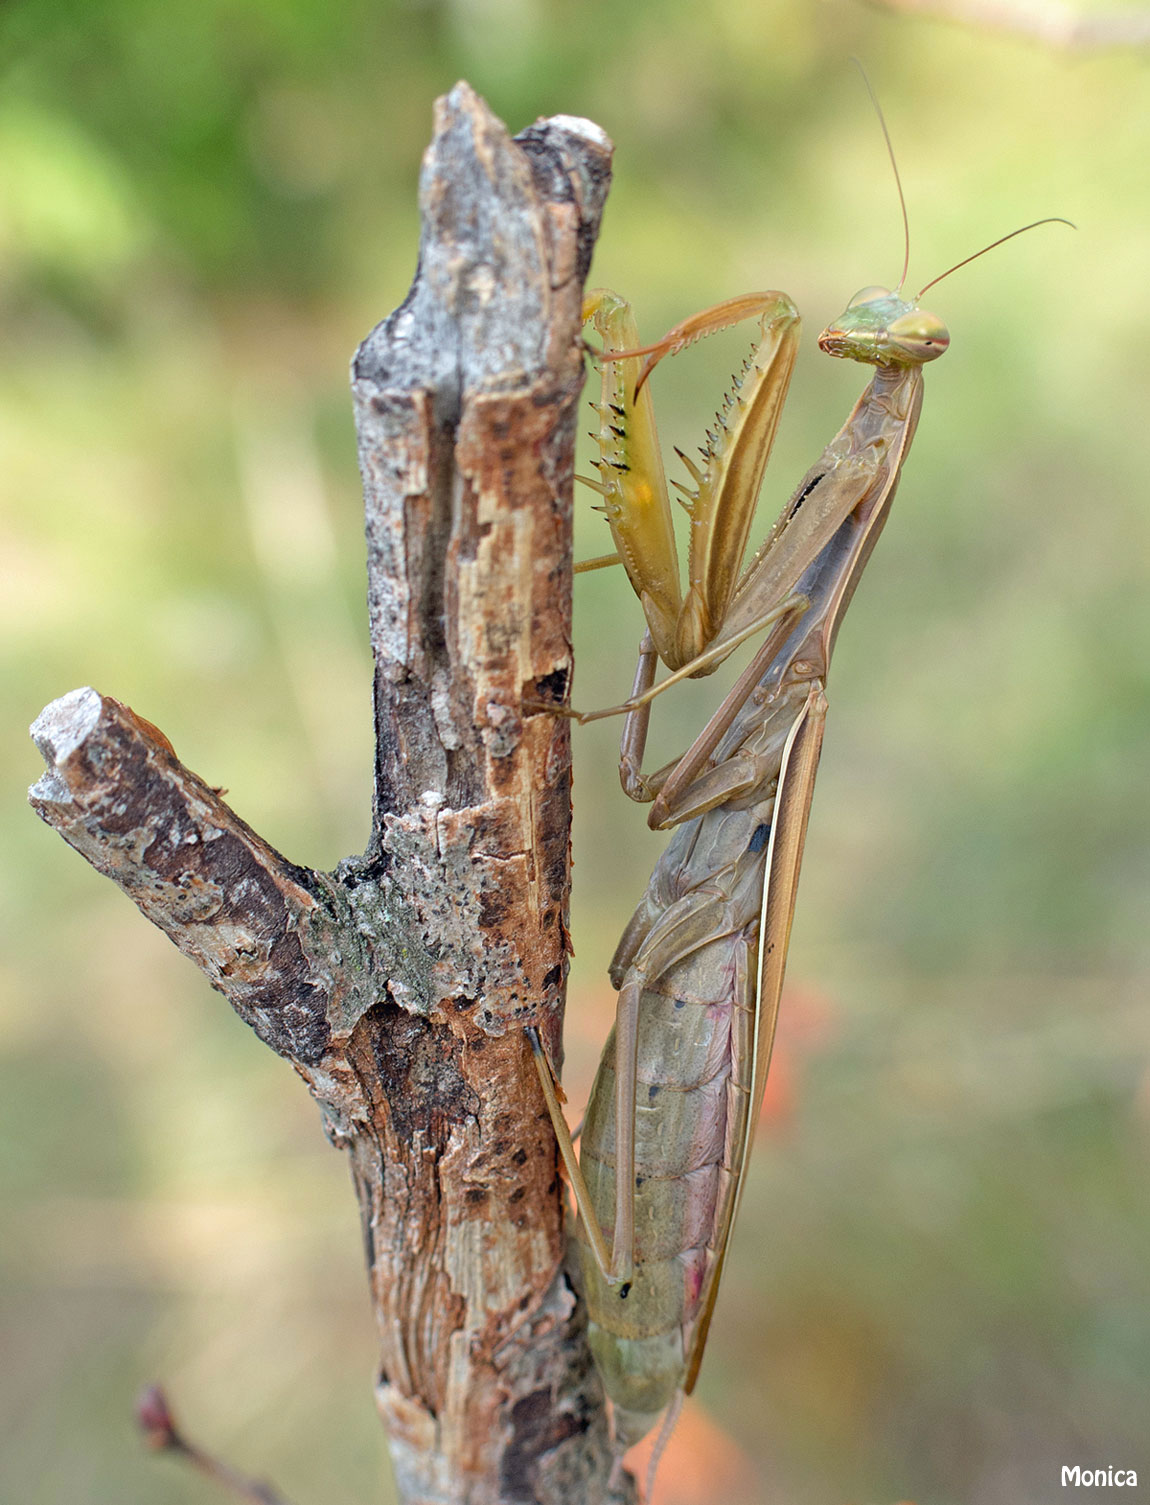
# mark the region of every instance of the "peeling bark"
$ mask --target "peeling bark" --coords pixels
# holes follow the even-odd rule
[[[568,948],[570,748],[568,723],[522,706],[563,699],[570,674],[570,516],[575,408],[583,377],[579,319],[583,285],[609,179],[610,142],[588,121],[542,120],[514,140],[463,83],[440,101],[421,180],[422,236],[417,277],[403,305],[364,340],[351,370],[365,494],[377,738],[374,827],[368,851],[328,875],[295,866],[248,828],[215,791],[183,766],[162,734],[119,702],[85,688],[51,704],[32,729],[49,768],[30,795],[35,810],[169,935],[269,1046],[290,1061],[320,1103],[328,1136],[350,1157],[381,1344],[378,1396],[404,1501],[439,1505],[632,1499],[629,1479],[614,1483],[601,1392],[585,1347],[583,1310],[564,1269],[563,1197],[552,1133],[521,1027],[537,1024],[558,1059]]]

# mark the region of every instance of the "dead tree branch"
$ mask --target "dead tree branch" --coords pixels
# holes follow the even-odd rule
[[[584,1502],[613,1496],[602,1399],[584,1342],[582,1312],[563,1268],[564,1236],[555,1146],[522,1028],[535,1023],[558,1057],[568,944],[570,742],[567,722],[521,706],[563,699],[570,674],[570,516],[575,408],[583,377],[579,331],[582,288],[609,178],[610,145],[594,125],[565,118],[539,122],[514,140],[462,83],[440,102],[420,184],[423,227],[417,276],[405,303],[363,341],[352,370],[365,495],[377,734],[374,829],[368,852],[327,874],[297,867],[271,848],[178,759],[162,734],[113,699],[79,689],[48,706],[33,729],[49,768],[31,793],[35,809],[189,955],[262,1039],[296,1068],[320,1104],[327,1132],[351,1162],[382,1349],[378,1395],[404,1500],[411,1502]]]

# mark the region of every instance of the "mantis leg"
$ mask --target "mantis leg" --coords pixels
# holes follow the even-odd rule
[[[634,1237],[635,1121],[638,1063],[638,1030],[643,978],[640,968],[630,967],[617,1000],[615,1044],[615,1213],[610,1268],[610,1274],[629,1283],[633,1272]]]
[[[794,625],[794,617],[806,609],[810,602],[805,595],[796,592],[788,595],[779,604],[765,610],[736,634],[715,643],[664,679],[618,705],[590,712],[581,712],[573,708],[539,704],[538,708],[575,721],[581,725],[618,715],[628,715],[642,709],[664,692],[685,679],[703,674],[721,663],[744,642],[773,623],[779,623],[781,634],[773,633],[769,641],[774,642],[776,652]],[[535,702],[524,702],[528,709],[534,708]]]
[[[596,1260],[606,1279],[610,1280],[611,1255],[592,1205],[590,1193],[580,1168],[573,1141],[557,1095],[554,1073],[535,1026],[528,1026],[525,1031],[532,1053],[562,1160]]]
[[[617,993],[621,988],[627,972],[650,931],[658,921],[663,911],[662,906],[652,901],[649,890],[640,902],[624,930],[608,968],[608,974],[612,985]]]
[[[828,703],[821,680],[810,685],[805,705],[787,738],[780,770],[777,800],[768,851],[767,878],[760,923],[758,1002],[758,1025],[752,1092],[753,1118],[757,1118],[767,1074],[781,994],[814,787],[822,747]],[[754,1121],[750,1123],[748,1133],[754,1133]]]
[[[642,641],[622,738],[619,769],[622,787],[627,796],[637,802],[657,801],[648,823],[654,829],[662,829],[685,816],[667,814],[682,787],[696,777],[791,631],[796,616],[809,604],[805,596],[793,595],[763,616],[734,642],[774,622],[778,624],[686,753],[653,775],[644,775],[641,766],[647,738],[651,703],[662,691],[686,677],[713,654],[730,651],[729,642],[717,645],[658,685],[654,685],[657,657],[650,633]]]
[[[627,712],[621,740],[619,770],[621,784],[626,795],[635,802],[646,802],[654,797],[648,780],[644,778],[641,769],[649,726],[651,700],[647,697],[654,684],[658,658],[652,635],[647,631],[641,643],[630,700],[635,703],[634,709]]]
[[[626,1296],[632,1272],[634,1233],[633,1189],[634,1179],[634,1119],[637,1063],[638,1015],[641,987],[629,982],[620,993],[616,1023],[616,1069],[617,1099],[629,1092],[628,1107],[617,1119],[616,1223],[610,1250],[595,1210],[557,1094],[554,1073],[535,1027],[525,1028],[562,1159],[593,1254],[603,1276],[610,1285],[622,1284],[621,1296]]]
[[[580,561],[576,561],[573,566],[573,574],[584,573],[606,568],[623,563],[617,552],[605,555],[597,556]]]
[[[749,698],[756,690],[767,669],[785,642],[793,623],[789,618],[784,618],[760,648],[697,737],[662,784],[647,820],[652,829],[664,829],[702,810],[690,809],[684,799],[685,791],[693,785],[705,769],[722,739]]]

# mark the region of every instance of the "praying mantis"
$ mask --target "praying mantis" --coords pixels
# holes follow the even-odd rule
[[[683,321],[653,346],[640,346],[630,306],[609,291],[590,294],[583,315],[604,339],[597,482],[616,551],[591,565],[623,562],[647,623],[631,697],[623,705],[574,719],[626,712],[619,771],[628,796],[652,803],[649,825],[673,833],[608,968],[618,996],[616,1021],[592,1088],[578,1160],[558,1099],[554,1074],[535,1030],[526,1031],[580,1216],[578,1230],[591,1348],[609,1396],[619,1451],[641,1439],[665,1412],[664,1437],[698,1376],[766,1080],[827,709],[826,678],[838,629],[890,510],[921,412],[924,366],[949,347],[945,324],[918,303],[900,296],[909,260],[909,237],[899,289],[865,288],[817,339],[824,353],[870,364],[875,374],[841,429],[803,479],[747,567],[738,573],[799,344],[799,317],[790,299],[778,291],[743,295]],[[733,386],[697,465],[680,452],[692,484],[680,486],[691,519],[687,587],[681,590],[671,512],[647,379],[659,361],[705,335],[751,317],[759,321],[759,339]],[[650,775],[641,770],[652,699],[679,679],[710,673],[746,639],[764,631],[766,639],[683,757]],[[673,672],[655,686],[659,658]]]

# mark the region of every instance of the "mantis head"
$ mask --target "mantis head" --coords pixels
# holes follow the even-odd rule
[[[842,315],[818,336],[819,348],[829,354],[880,367],[908,368],[922,365],[942,355],[949,346],[949,333],[941,320],[917,306],[924,293],[945,277],[1020,234],[1045,223],[1072,223],[1060,217],[1048,217],[1010,232],[949,268],[926,284],[911,302],[901,297],[910,263],[910,235],[906,203],[891,138],[879,103],[860,61],[854,59],[876,112],[885,142],[899,198],[904,235],[903,273],[894,292],[879,286],[866,287],[852,298]]]
[[[863,289],[853,297],[842,315],[819,335],[819,348],[829,354],[874,365],[910,366],[923,364],[943,354],[949,346],[949,333],[940,319],[884,288],[875,286]]]
[[[919,308],[919,300],[928,289],[947,276],[1018,235],[1047,223],[1061,223],[1075,228],[1071,222],[1060,217],[1047,217],[1015,230],[968,256],[925,285],[911,302],[901,298],[902,282],[894,292],[878,286],[867,287],[854,296],[841,316],[819,335],[818,344],[825,353],[878,366],[911,367],[938,358],[949,346],[949,333],[939,318]],[[904,280],[908,260],[904,259]]]

